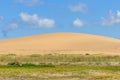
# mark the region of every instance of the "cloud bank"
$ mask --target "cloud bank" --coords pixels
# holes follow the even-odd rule
[[[104,26],[109,25],[110,26],[111,25],[120,24],[120,11],[118,11],[115,13],[114,14],[111,10],[109,13],[109,18],[102,17],[102,25]]]
[[[39,28],[37,29],[42,28],[51,28],[55,27],[56,24],[54,20],[52,19],[42,17],[37,14],[30,14],[22,12],[22,13],[19,14],[20,18],[20,22],[15,22],[7,24],[9,25],[4,26],[2,30],[3,36],[5,36],[6,37],[9,32],[18,29],[16,28],[20,28],[25,29],[21,27],[23,26],[24,27],[28,26],[26,27],[30,28]],[[0,17],[1,20],[3,18],[1,17]],[[22,24],[23,24],[25,25],[21,25]]]
[[[76,12],[86,13],[87,11],[87,5],[84,3],[80,3],[77,5],[70,5],[69,7],[71,11]]]
[[[41,5],[45,3],[44,0],[16,0],[17,4],[18,3],[24,4],[28,6],[33,6],[38,4]]]
[[[21,12],[23,13],[20,13],[21,20],[25,23],[29,25],[31,25],[35,28],[50,28],[55,27],[55,21],[52,19],[40,17],[40,16],[36,14],[32,14],[32,15],[27,13]]]

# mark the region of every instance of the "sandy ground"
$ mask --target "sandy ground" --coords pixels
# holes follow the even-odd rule
[[[23,37],[24,38],[19,38],[4,40],[0,40],[0,54],[38,54],[53,53],[70,54],[87,54],[85,53],[92,54],[103,54],[116,55],[120,55],[120,40],[118,39],[109,38],[101,36],[92,35],[88,34],[71,33],[67,33],[67,32],[65,33],[57,33],[45,34],[33,36]]]

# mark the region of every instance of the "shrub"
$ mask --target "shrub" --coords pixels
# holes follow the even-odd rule
[[[7,56],[16,56],[16,54],[10,53],[11,54],[7,54]]]
[[[37,65],[30,63],[25,63],[27,64],[22,64],[22,67],[32,67],[37,66]]]
[[[28,56],[32,57],[40,57],[42,55],[38,54],[33,54]]]
[[[50,63],[48,64],[41,64],[38,66],[43,67],[54,67],[56,66]]]
[[[17,62],[11,62],[7,64],[10,66],[21,66],[21,64],[20,63],[16,61]]]
[[[91,55],[88,53],[84,54],[87,55]]]

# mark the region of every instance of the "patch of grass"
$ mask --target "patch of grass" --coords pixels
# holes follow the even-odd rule
[[[41,79],[41,80],[45,78],[45,80],[58,80],[60,79],[65,80],[69,80],[73,78],[73,80],[77,80],[75,78],[82,80],[108,80],[108,79],[110,80],[114,80],[114,77],[117,80],[119,80],[120,78],[120,66],[77,66],[79,65],[75,66],[59,66],[61,65],[57,66],[57,64],[54,68],[47,65],[41,66],[43,67],[39,66],[35,66],[30,64],[24,64],[26,65],[21,67],[15,66],[5,66],[0,67],[0,76],[7,77],[15,78],[16,77],[24,77],[25,79],[28,78],[32,77],[33,79],[31,80],[35,80],[37,78]],[[11,80],[9,79],[8,79],[6,80]],[[30,67],[31,66],[33,67]]]
[[[55,67],[55,65],[51,64],[52,63],[46,64],[42,63],[44,64],[38,64],[40,65],[36,64],[28,63],[22,64],[18,62],[11,62],[9,63],[5,66],[18,67],[42,67],[40,68],[49,67]]]
[[[103,65],[102,63],[106,63],[105,65],[114,65],[114,63],[116,64],[116,63],[120,63],[120,56],[115,56],[99,55],[93,55],[85,54],[87,55],[75,54],[48,54],[42,55],[38,54],[26,55],[19,55],[9,54],[7,55],[0,55],[0,65],[3,65],[17,61],[21,63],[25,63],[23,64],[28,63],[37,64],[42,63],[46,64],[50,63],[52,64],[54,63],[55,65],[62,64],[66,64],[70,65],[72,64],[76,64],[78,65],[80,63],[87,63],[87,65],[91,65],[88,63],[96,63],[96,64],[93,65],[97,65],[97,64],[97,62],[100,66],[101,64]],[[120,65],[118,64],[116,65]],[[111,63],[112,61],[112,64]]]
[[[75,54],[48,54],[42,55],[38,54],[28,55],[17,55],[9,54],[7,55],[0,55],[0,80],[22,80],[20,79],[27,80],[115,80],[113,79],[118,80],[120,79],[120,56],[115,56],[97,55],[93,55],[85,54],[87,55]]]
[[[10,53],[12,54],[7,54],[7,56],[16,56],[16,54],[14,54]]]
[[[40,67],[55,67],[55,65],[51,64],[44,64],[40,65]]]
[[[37,65],[29,63],[25,63],[27,64],[22,64],[21,67],[33,67],[37,66]]]

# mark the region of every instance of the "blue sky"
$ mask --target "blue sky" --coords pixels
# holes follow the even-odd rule
[[[118,0],[117,1],[113,0],[0,0],[0,39],[4,39],[20,37],[33,35],[40,34],[58,32],[74,32],[92,34],[106,36],[116,38],[120,38],[120,4],[119,6],[120,1]]]

